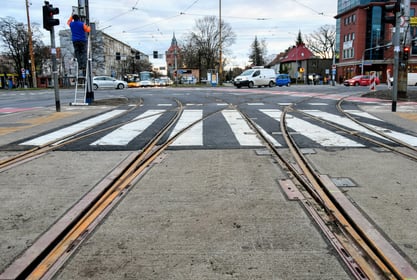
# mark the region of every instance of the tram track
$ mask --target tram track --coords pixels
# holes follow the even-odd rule
[[[26,162],[34,159],[65,146],[76,142],[99,134],[104,132],[113,130],[125,125],[145,119],[155,117],[153,116],[164,114],[162,113],[156,113],[145,116],[122,122],[112,125],[106,127],[101,129],[95,129],[96,126],[102,125],[102,123],[98,123],[98,124],[92,127],[88,127],[55,140],[49,142],[40,146],[35,147],[28,150],[6,158],[0,160],[0,172]],[[139,104],[137,104],[133,107],[128,110],[109,119],[106,121],[108,122],[127,114],[131,112],[142,105],[143,101],[141,100]],[[175,101],[178,103],[178,100]]]
[[[356,123],[396,144],[401,147],[395,147],[348,129],[332,122],[293,108],[295,103],[284,107],[280,122],[280,129],[288,147],[290,158],[286,158],[273,144],[250,117],[239,109],[239,105],[233,106],[242,116],[263,141],[275,157],[281,167],[288,170],[291,182],[282,182],[283,188],[287,187],[293,191],[299,186],[302,190],[297,190],[298,195],[302,197],[300,201],[316,222],[319,227],[338,253],[342,260],[356,279],[413,279],[417,276],[417,272],[412,266],[385,238],[355,207],[342,196],[335,195],[331,192],[341,193],[328,177],[317,173],[313,166],[307,160],[291,135],[286,125],[286,117],[289,112],[298,112],[307,117],[331,126],[341,131],[406,157],[412,160],[417,160],[416,148],[406,143],[379,131],[355,119],[342,109],[341,105],[345,98],[341,98],[336,105],[339,112]],[[310,101],[310,97],[296,103]],[[409,152],[404,151],[399,148],[406,148]]]
[[[257,127],[247,114],[238,109],[238,105],[228,105],[237,110],[267,144],[284,168],[291,172],[291,177],[297,177],[296,186],[304,185],[301,202],[317,222],[331,243],[340,254],[344,262],[356,279],[403,279],[402,274],[389,259],[384,258],[372,242],[366,239],[356,225],[351,225],[352,221],[328,193],[324,186],[329,184],[325,177],[315,173],[314,169],[303,156],[293,140],[285,125],[285,115],[293,109],[287,106],[281,117],[281,129],[291,152],[294,157],[290,160],[282,155],[280,151],[273,146]],[[148,144],[141,152],[135,152],[103,181],[104,189],[99,195],[90,199],[93,204],[82,210],[82,217],[77,217],[77,223],[73,222],[66,228],[57,234],[57,239],[53,240],[48,247],[29,263],[28,262],[23,266],[21,262],[12,264],[4,273],[15,273],[16,277],[10,279],[50,279],[65,261],[91,232],[94,228],[129,190],[130,188],[162,154],[165,149],[182,134],[196,124],[211,116],[220,112],[225,109],[215,111],[194,122],[170,138],[163,145],[156,145],[178,119],[184,108],[179,102],[175,116],[167,124]],[[18,274],[15,267],[26,267]],[[369,259],[373,259],[374,266],[369,267]],[[358,246],[362,247],[361,251],[356,251]],[[326,209],[323,212],[317,209]],[[71,141],[76,141],[74,137]]]
[[[133,121],[127,121],[129,122],[120,123],[100,130],[96,130],[90,133],[88,132],[95,128],[90,126],[73,133],[67,135],[58,139],[52,140],[45,144],[31,148],[31,149],[21,152],[17,154],[0,160],[0,172],[9,168],[13,167],[41,156],[49,152],[57,149],[64,146],[107,130],[110,130],[123,125]],[[130,112],[143,105],[143,100],[141,100],[133,106],[128,110],[109,119],[107,121],[120,117],[129,113]],[[101,125],[103,123],[100,123],[95,126]]]
[[[177,100],[178,107],[175,114],[166,124],[148,143],[142,151],[134,152],[120,164],[91,191],[82,198],[73,208],[68,210],[66,215],[58,221],[35,242],[21,257],[17,259],[0,275],[0,279],[51,279],[68,258],[74,253],[76,248],[85,240],[94,229],[128,192],[130,188],[146,171],[151,165],[161,157],[162,152],[180,136],[196,124],[213,115],[219,113],[222,109],[217,110],[206,115],[185,127],[169,138],[162,144],[157,144],[179,119],[184,109],[183,105]]]
[[[321,229],[351,272],[355,279],[406,279],[416,277],[417,272],[400,253],[396,251],[377,229],[361,215],[357,209],[342,196],[335,195],[331,192],[340,193],[328,177],[317,173],[314,168],[307,160],[286,127],[286,116],[288,112],[298,111],[308,117],[327,124],[380,146],[413,160],[417,159],[414,154],[402,151],[398,148],[388,145],[365,136],[361,136],[340,126],[298,110],[293,110],[293,104],[285,107],[281,116],[281,131],[290,151],[291,159],[285,158],[282,154],[257,127],[257,126],[246,114],[242,114],[252,127],[265,142],[282,167],[287,169],[295,182],[281,182],[282,186],[296,192],[301,197],[300,201]],[[392,137],[388,137],[383,133],[364,125],[368,129],[390,140],[395,143],[412,151],[417,149]],[[341,108],[339,100],[337,106],[340,112],[345,113]],[[339,202],[342,201],[343,207]]]

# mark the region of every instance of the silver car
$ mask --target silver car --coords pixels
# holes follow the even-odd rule
[[[100,88],[104,88],[123,89],[128,87],[128,86],[126,81],[119,80],[109,76],[97,76],[93,78],[93,89],[96,90]]]

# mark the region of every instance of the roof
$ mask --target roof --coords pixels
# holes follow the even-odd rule
[[[315,56],[313,54],[308,48],[306,48],[304,44],[300,44],[296,46],[295,46],[291,49],[288,51],[287,56],[280,62],[287,62],[298,61],[307,60]]]
[[[285,59],[287,56],[287,52],[282,52],[278,54],[271,62],[266,65],[267,67],[270,66],[280,64],[284,58]]]

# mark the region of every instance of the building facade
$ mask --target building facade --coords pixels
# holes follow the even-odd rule
[[[383,83],[387,77],[387,70],[393,72],[394,53],[392,41],[394,27],[385,20],[385,5],[393,3],[392,1],[386,0],[373,1],[369,0],[338,0],[336,20],[336,48],[338,51],[339,60],[337,64],[337,71],[339,82],[360,74],[368,74],[374,70]],[[407,72],[417,72],[417,46],[412,46],[407,67]],[[417,1],[412,0],[410,8],[410,16],[414,16],[417,6]],[[416,27],[409,28],[411,39],[416,38]],[[402,39],[408,33],[402,27]],[[404,46],[404,39],[401,45]]]
[[[138,73],[138,64],[139,60],[144,60],[149,61],[149,56],[114,38],[101,31],[98,31],[91,35],[92,65],[92,75],[95,76],[101,75],[112,76],[121,79],[128,73]],[[75,75],[76,66],[74,60],[74,51],[71,39],[71,31],[68,29],[59,31],[61,50],[61,68],[60,73],[62,76],[71,77]]]

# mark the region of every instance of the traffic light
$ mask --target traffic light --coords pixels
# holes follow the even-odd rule
[[[52,27],[60,24],[60,23],[59,19],[54,19],[54,15],[59,14],[59,8],[54,8],[52,4],[51,3],[50,5],[48,1],[44,1],[45,5],[43,7],[43,26],[46,30],[50,31],[54,28]]]
[[[401,6],[401,0],[398,0],[394,3],[385,5],[384,8],[385,17],[384,15],[385,23],[387,24],[391,24],[394,28],[396,25],[396,13],[399,12],[400,12]]]
[[[402,57],[403,61],[407,61],[409,59],[410,47],[408,46],[404,46],[403,49]]]
[[[156,59],[158,58],[158,51],[153,51],[153,58]]]

